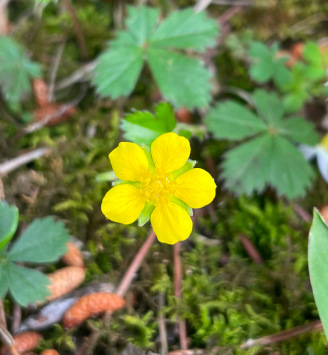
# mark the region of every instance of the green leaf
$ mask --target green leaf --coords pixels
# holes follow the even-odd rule
[[[176,106],[179,107],[185,106],[187,108],[191,109],[195,107],[203,107],[207,106],[210,100],[210,85],[209,81],[210,75],[209,71],[198,60],[165,50],[157,48],[150,47],[148,51],[148,57],[150,68],[161,91],[165,99],[166,99]]]
[[[12,39],[5,36],[0,36],[0,85],[3,93],[6,99],[11,102],[18,102],[27,94],[31,91],[30,79],[40,76],[40,65],[31,61],[24,55],[24,49]]]
[[[16,206],[11,206],[4,202],[0,202],[0,250],[10,241],[16,231],[18,224],[18,220],[19,214],[18,210]]]
[[[288,57],[282,58],[277,57],[278,46],[274,45],[268,48],[264,43],[256,41],[251,42],[250,47],[248,54],[252,60],[252,64],[250,68],[250,75],[253,79],[259,83],[265,83],[272,79],[278,87],[282,87],[288,83],[290,79],[290,71],[286,68],[284,63],[288,60]]]
[[[138,219],[138,226],[141,227],[145,224],[150,220],[151,213],[152,213],[155,207],[155,204],[150,202],[146,202],[144,208],[141,213]]]
[[[268,92],[264,90],[256,90],[253,95],[253,99],[256,107],[259,114],[264,120],[266,122],[270,125],[276,126],[274,125],[279,122],[282,118],[284,113],[284,108],[277,94],[273,92]]]
[[[94,72],[95,75],[93,81],[97,89],[97,92],[102,96],[110,96],[115,99],[121,96],[127,96],[134,88],[141,71],[143,64],[143,52],[141,48],[136,46],[119,47],[114,46],[110,51],[106,52],[99,57],[97,65]]]
[[[310,41],[306,43],[303,49],[303,56],[306,60],[308,62],[314,66],[318,67],[322,67],[323,62],[322,61],[322,57],[319,46],[314,42]]]
[[[156,117],[149,112],[145,111],[136,111],[132,113],[127,115],[122,121],[121,127],[124,132],[124,137],[131,141],[139,144],[143,143],[148,145],[152,143],[158,136],[165,133],[170,132],[175,128],[176,122],[173,110],[170,104],[166,103],[160,103],[156,108]]]
[[[193,49],[201,52],[205,51],[206,48],[215,46],[216,38],[219,34],[217,21],[207,18],[204,12],[195,13],[193,9],[189,8],[183,10],[174,12],[165,20],[158,27],[151,38],[150,42],[152,46],[164,47],[165,48],[170,47],[182,49]]]
[[[290,199],[304,195],[305,191],[309,186],[313,176],[313,172],[310,166],[299,151],[290,143],[285,139],[276,135],[264,134],[260,136],[240,145],[227,153],[226,158],[223,164],[223,175],[226,187],[237,194],[250,194],[254,192],[262,192],[268,183],[276,189],[279,195],[284,195]]]
[[[46,218],[34,220],[26,229],[8,253],[8,260],[12,261],[27,262],[34,262],[39,263],[56,261],[59,257],[65,253],[67,249],[66,245],[70,238],[68,233],[62,222],[57,222],[51,217],[46,217]]]
[[[308,257],[310,278],[315,301],[324,330],[327,340],[328,338],[328,304],[327,300],[328,288],[328,274],[327,270],[328,250],[328,228],[322,217],[316,209],[314,209],[313,220],[309,235],[309,240]]]
[[[9,287],[10,291],[16,302],[23,306],[25,306],[29,303],[46,300],[44,299],[51,293],[47,287],[50,283],[49,279],[45,275],[38,271],[30,269],[17,265],[13,263],[7,263],[7,274]]]
[[[164,126],[167,130],[167,132],[173,131],[176,125],[176,120],[172,106],[168,103],[163,102],[156,106],[156,116],[158,120],[162,122]]]
[[[136,43],[141,46],[145,44],[148,40],[155,29],[155,26],[159,16],[159,11],[158,9],[142,6],[138,7],[130,6],[128,8],[128,16],[126,20],[126,24],[128,31],[134,38]]]
[[[7,268],[8,270],[8,264],[6,260],[1,260],[0,263],[0,299],[3,299],[5,296],[9,288],[9,282]]]
[[[296,143],[300,143],[310,145],[314,145],[318,144],[319,140],[319,136],[316,132],[313,124],[300,117],[293,117],[280,121],[278,125],[274,127],[278,129],[279,133],[283,135],[290,140]]]
[[[307,95],[305,95],[301,92],[291,92],[283,97],[282,103],[284,107],[284,109],[288,112],[295,112],[301,109],[303,105],[307,99]]]
[[[238,103],[233,101],[228,101],[226,102],[217,104],[209,113],[205,119],[205,123],[207,124],[209,131],[213,133],[215,137],[233,140],[237,140],[252,136],[264,131],[268,128],[262,120],[261,120],[249,110]]]

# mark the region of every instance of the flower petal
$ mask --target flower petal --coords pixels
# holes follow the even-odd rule
[[[190,153],[190,145],[189,141],[185,138],[178,135],[172,132],[159,136],[152,144],[151,147],[151,154],[155,165],[158,170],[165,173],[169,173],[174,171],[182,167],[186,162],[189,157]]]
[[[125,224],[129,224],[134,222],[138,217],[142,211],[144,207],[145,203],[145,199],[139,189],[129,184],[122,184],[112,188],[112,189],[107,192],[102,202],[101,209],[104,215],[109,219],[115,222]]]
[[[113,169],[117,177],[122,180],[133,181],[140,181],[147,173],[149,165],[147,158],[145,153],[141,147],[134,143],[125,142],[121,142],[118,147],[113,150],[109,155],[109,158]]]
[[[189,237],[192,231],[192,221],[190,217],[186,211],[176,204],[172,202],[165,203],[156,206],[151,216],[151,223],[154,231],[157,237],[160,242],[170,244],[174,244],[180,241],[184,240]]]
[[[180,199],[187,204],[190,208],[200,208],[212,202],[215,196],[216,190],[216,185],[211,175],[206,171],[202,169],[197,168],[190,170],[179,176],[176,180],[176,189],[174,193],[175,197]]]

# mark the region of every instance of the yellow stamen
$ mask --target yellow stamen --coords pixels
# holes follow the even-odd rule
[[[173,194],[176,186],[175,182],[170,180],[168,176],[161,172],[157,170],[153,173],[149,172],[148,176],[141,181],[143,185],[142,192],[148,201],[152,202],[156,205],[167,202],[169,195]]]

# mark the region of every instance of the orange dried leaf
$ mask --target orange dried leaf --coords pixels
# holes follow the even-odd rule
[[[33,349],[37,346],[38,346],[40,341],[42,337],[39,333],[35,332],[26,332],[14,336],[15,346],[16,349],[18,353],[23,353]],[[11,354],[12,352],[8,346],[5,346],[1,348],[0,354],[3,355]]]
[[[47,300],[50,301],[62,296],[65,294],[70,292],[76,288],[84,281],[85,275],[85,269],[80,267],[74,266],[69,266],[56,271],[56,272],[47,275],[50,280],[50,284],[48,287],[51,293],[51,295],[47,297]]]
[[[84,267],[84,263],[82,254],[80,250],[76,247],[74,243],[70,242],[68,242],[67,245],[68,250],[64,255],[62,258],[63,262],[68,265],[71,266],[73,266]]]
[[[48,350],[44,350],[40,355],[59,355],[59,354],[56,350],[52,349],[46,349]]]
[[[175,115],[178,121],[180,122],[187,123],[191,123],[192,119],[192,117],[191,113],[187,108],[183,107],[182,107],[179,109],[175,110]]]
[[[64,104],[56,103],[52,103],[45,106],[43,106],[39,108],[33,112],[35,121],[43,121],[45,126],[51,126],[64,122],[69,118],[75,113],[75,108],[71,106],[68,106]]]
[[[36,101],[39,107],[43,107],[48,105],[49,103],[48,97],[49,93],[48,87],[47,86],[43,79],[34,79],[33,82],[33,89]]]
[[[102,292],[98,292],[100,293],[95,293],[86,295],[80,298],[65,314],[63,318],[63,324],[65,328],[70,328],[81,323],[92,316],[105,311],[114,311],[120,309],[124,306],[125,302],[123,298],[117,294],[113,294]]]

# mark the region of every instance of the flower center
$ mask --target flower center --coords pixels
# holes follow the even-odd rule
[[[154,174],[150,174],[142,181],[143,185],[143,189],[142,190],[146,197],[147,201],[153,202],[156,204],[161,203],[167,201],[169,195],[173,193],[175,188],[175,182],[170,180],[165,174],[161,174],[157,172]]]

